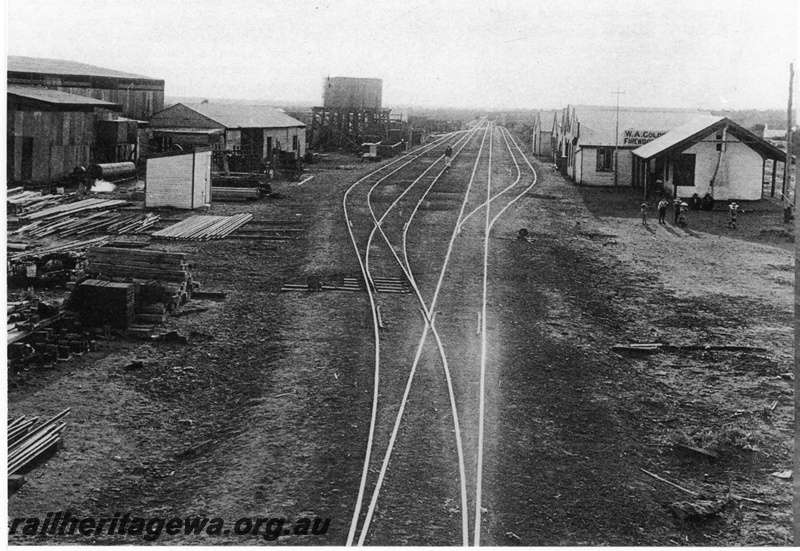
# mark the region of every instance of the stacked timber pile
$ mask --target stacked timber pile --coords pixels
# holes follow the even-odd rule
[[[159,239],[188,240],[195,240],[202,241],[214,239],[222,239],[243,226],[253,218],[253,214],[239,214],[231,216],[208,216],[202,215],[190,217],[173,225],[153,233],[151,237]]]
[[[60,421],[70,413],[70,409],[68,408],[36,427],[34,427],[39,417],[26,418],[24,415],[8,423],[8,475],[10,476],[27,467],[47,455],[57,450],[60,445],[61,434],[67,423]]]
[[[109,237],[105,236],[86,240],[77,240],[62,244],[35,248],[31,249],[29,244],[10,244],[13,246],[8,248],[12,250],[18,250],[21,252],[9,253],[7,258],[11,263],[23,261],[33,258],[41,258],[52,253],[63,252],[76,252],[83,251],[89,248],[99,246],[109,241]]]
[[[240,200],[244,201],[249,200],[257,200],[265,196],[267,193],[264,188],[256,187],[247,187],[243,188],[231,187],[212,187],[212,201],[219,202],[237,201]]]
[[[86,272],[117,279],[123,279],[136,283],[135,310],[137,324],[149,324],[162,323],[166,314],[171,312],[190,299],[192,292],[200,286],[192,277],[186,253],[152,250],[111,247],[98,247],[88,250]]]
[[[85,212],[90,210],[105,209],[122,205],[127,204],[128,203],[124,200],[90,198],[57,205],[30,213],[23,214],[19,216],[19,220],[30,222],[29,227],[37,221],[51,221],[54,219],[75,214],[79,212]],[[53,196],[56,197],[69,197],[67,196]]]
[[[83,322],[87,324],[108,326],[121,329],[126,329],[135,322],[135,290],[134,283],[113,282],[90,279],[84,281],[77,285],[70,296],[70,308],[78,312]]]
[[[86,271],[116,278],[129,278],[150,280],[154,279],[173,282],[191,282],[191,276],[185,253],[155,250],[109,247],[95,247],[88,250]]]
[[[42,367],[60,361],[69,361],[73,355],[81,356],[86,352],[96,349],[99,335],[80,321],[75,313],[62,311],[57,305],[33,301],[26,301],[21,303],[12,303],[14,307],[9,306],[7,340],[8,368],[10,374],[25,370],[32,374],[31,367]]]
[[[24,191],[22,187],[18,187],[7,190],[7,214],[12,215],[17,214],[34,212],[46,208],[53,206],[72,202],[77,200],[76,194],[43,195],[41,191]]]
[[[107,210],[101,210],[86,216],[71,216],[62,215],[51,219],[38,221],[15,230],[12,234],[24,234],[36,238],[40,238],[52,235],[61,237],[80,236],[96,232],[101,232],[120,235],[130,233],[141,233],[155,224],[160,219],[160,215],[148,213],[137,213],[115,212]]]

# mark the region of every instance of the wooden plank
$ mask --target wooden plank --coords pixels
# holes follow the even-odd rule
[[[162,279],[169,281],[184,281],[188,278],[190,274],[184,271],[174,271],[155,269],[150,269],[137,266],[131,266],[91,262],[86,271],[99,273],[112,276],[123,277],[132,277]]]
[[[110,247],[99,247],[88,250],[88,254],[118,255],[122,258],[138,258],[149,259],[155,261],[161,261],[173,259],[184,261],[187,259],[187,253],[160,250],[138,249],[134,249]]]

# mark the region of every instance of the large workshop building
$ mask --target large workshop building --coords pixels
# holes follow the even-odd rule
[[[632,151],[707,112],[691,109],[673,109],[585,106],[573,106],[563,109],[559,123],[554,123],[554,160],[561,171],[579,184],[597,186],[630,186],[632,182]]]
[[[254,155],[260,160],[271,161],[276,152],[290,153],[301,159],[305,154],[305,124],[280,110],[262,105],[214,104],[204,102],[199,104],[176,104],[154,115],[150,121],[150,129],[160,149],[165,150],[178,146],[182,149],[192,149],[198,147],[210,147],[215,150],[247,153]]]
[[[538,112],[535,116],[532,131],[532,151],[534,155],[551,157],[553,153],[553,144],[556,128],[557,112]]]
[[[76,62],[9,55],[7,77],[7,178],[10,183],[44,183],[59,179],[76,168],[98,162],[136,160],[141,156],[140,144],[147,142],[144,128],[147,120],[156,111],[164,108],[164,81]]]
[[[762,138],[725,117],[717,116],[701,116],[634,150],[633,155],[633,185],[644,190],[646,196],[649,189],[657,193],[664,191],[674,196],[687,197],[697,194],[702,197],[709,193],[717,200],[758,200],[762,198],[767,162],[772,161],[772,174],[776,174],[775,163],[786,161],[786,153]]]

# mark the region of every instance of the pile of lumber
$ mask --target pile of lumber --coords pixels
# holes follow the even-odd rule
[[[20,252],[13,254],[9,254],[7,258],[11,262],[18,262],[33,258],[40,258],[48,254],[58,252],[76,252],[85,250],[92,247],[97,247],[109,241],[109,237],[103,236],[101,237],[85,240],[77,240],[62,244],[35,248],[31,249],[26,248]]]
[[[266,192],[263,188],[255,187],[212,187],[212,201],[224,202],[228,201],[245,200],[256,200],[265,196]]]
[[[70,309],[77,311],[80,315],[83,322],[89,325],[106,325],[116,328],[125,329],[134,323],[136,317],[135,308],[135,283],[113,282],[91,279],[87,279],[76,286],[70,296]]]
[[[43,366],[59,361],[69,361],[73,355],[81,356],[86,352],[96,350],[98,333],[80,320],[77,313],[64,311],[57,304],[34,301],[26,301],[21,303],[13,303],[13,310],[9,306],[7,338],[7,349],[9,373],[34,365]]]
[[[18,187],[7,190],[7,214],[16,214],[34,212],[55,205],[67,203],[76,200],[75,194],[43,195],[41,191],[24,191],[22,187]]]
[[[39,417],[26,418],[24,415],[8,423],[8,475],[10,476],[27,466],[45,454],[58,448],[62,432],[66,424],[60,421],[70,413],[70,409],[68,408],[36,427],[34,427]]]
[[[164,281],[181,282],[191,280],[191,275],[185,253],[156,250],[109,247],[94,247],[87,251],[87,261],[86,272],[100,274],[112,277],[151,280],[155,279]]]
[[[124,200],[106,199],[91,198],[58,205],[31,213],[25,214],[19,216],[20,220],[31,222],[44,219],[51,220],[90,210],[106,209],[127,204],[128,202]]]
[[[253,218],[253,214],[239,214],[231,216],[210,216],[202,215],[190,217],[173,225],[153,233],[151,237],[162,239],[198,240],[200,241],[224,238],[244,225]]]
[[[39,238],[54,235],[61,237],[80,236],[96,232],[101,232],[120,235],[130,233],[140,233],[152,226],[160,219],[160,215],[148,213],[137,213],[115,212],[107,210],[101,210],[85,216],[68,216],[47,220],[40,220],[11,232],[15,234],[23,233],[32,237]]]
[[[136,323],[162,323],[167,312],[172,311],[189,300],[193,291],[200,286],[193,278],[186,253],[141,249],[110,247],[95,247],[87,252],[87,273],[131,280],[137,284],[136,293]]]

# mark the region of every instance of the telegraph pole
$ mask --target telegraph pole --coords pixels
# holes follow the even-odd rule
[[[787,191],[791,192],[790,188],[791,182],[792,148],[793,131],[792,133],[793,119],[792,104],[794,73],[793,63],[790,63],[789,95],[788,102],[788,112],[787,117],[788,121],[787,130],[787,136],[786,161],[784,167],[784,176],[783,180],[781,201],[785,200]]]
[[[613,167],[614,169],[614,186],[617,187],[618,185],[618,158],[619,124],[619,106],[620,100],[619,96],[624,94],[624,92],[621,92],[618,87],[617,91],[612,93],[616,94],[617,98],[616,105],[616,119],[615,138],[614,161]]]

